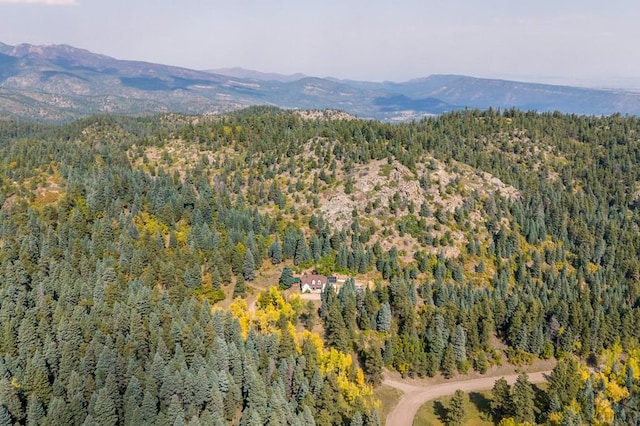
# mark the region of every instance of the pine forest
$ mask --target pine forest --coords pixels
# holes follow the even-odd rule
[[[502,110],[466,110],[399,124],[359,119],[333,111],[292,111],[255,106],[224,115],[198,116],[171,114],[137,117],[102,115],[57,125],[15,120],[0,120],[0,426],[17,425],[319,425],[383,425],[386,419],[376,392],[387,373],[407,378],[439,377],[446,381],[474,373],[481,375],[500,365],[526,366],[541,359],[557,361],[544,389],[535,391],[524,374],[512,385],[498,379],[491,390],[494,424],[637,425],[640,419],[640,119],[621,115],[600,117]],[[300,291],[305,274],[340,278],[319,293]],[[461,424],[464,394],[455,394],[447,424]]]

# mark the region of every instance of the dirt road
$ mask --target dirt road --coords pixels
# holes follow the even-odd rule
[[[399,390],[404,393],[396,406],[386,419],[386,426],[412,426],[416,414],[420,407],[428,401],[452,394],[459,389],[465,392],[484,390],[491,389],[498,378],[503,377],[511,384],[515,382],[518,376],[517,374],[505,375],[497,375],[497,374],[475,379],[462,379],[438,384],[423,386],[418,386],[401,381],[390,379],[383,380],[383,384],[390,386]],[[544,381],[551,371],[538,372],[528,373],[530,383],[539,383]]]

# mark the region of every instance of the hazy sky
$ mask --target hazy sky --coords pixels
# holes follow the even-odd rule
[[[206,69],[236,66],[268,72],[292,73],[301,72],[310,75],[357,79],[400,81],[437,73],[445,73],[600,86],[640,86],[640,56],[637,51],[640,38],[640,3],[636,0],[539,0],[535,1],[511,0],[243,0],[0,0],[0,41],[5,43],[68,44],[122,59],[135,59],[199,69]]]

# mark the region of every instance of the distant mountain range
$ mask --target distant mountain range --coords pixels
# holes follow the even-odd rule
[[[309,77],[307,75],[299,73],[288,75],[276,73],[268,73],[236,67],[224,68],[209,70],[206,72],[232,77],[246,79],[251,79],[263,81],[268,81],[291,82]]]
[[[372,82],[309,77],[301,74],[285,75],[252,71],[236,68],[202,71],[143,62],[120,60],[65,45],[37,46],[26,44],[11,46],[0,43],[0,115],[54,121],[66,120],[97,113],[143,114],[173,111],[198,114],[213,114],[252,105],[270,105],[286,108],[313,109],[339,109],[360,117],[387,120],[408,120],[464,108],[516,108],[530,110],[600,115],[616,113],[640,115],[640,94],[632,91],[593,89],[477,78],[454,75],[434,75],[401,83],[387,82]]]

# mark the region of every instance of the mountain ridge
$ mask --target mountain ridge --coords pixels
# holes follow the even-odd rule
[[[150,114],[172,111],[193,114],[214,114],[253,105],[269,105],[292,109],[338,109],[362,118],[396,121],[404,121],[466,108],[518,109],[596,115],[607,115],[615,113],[640,115],[640,93],[628,90],[608,90],[442,74],[412,79],[404,82],[381,82],[359,81],[329,77],[323,78],[297,74],[286,75],[233,68],[205,71],[140,61],[122,60],[64,44],[47,46],[24,44],[13,46],[0,43],[0,116],[37,119],[51,121],[62,121],[99,113]]]
[[[240,67],[229,67],[227,68],[221,68],[208,70],[204,70],[210,73],[232,77],[257,80],[270,81],[289,82],[296,81],[309,76],[301,73],[287,74],[263,72],[255,70],[247,69]]]

